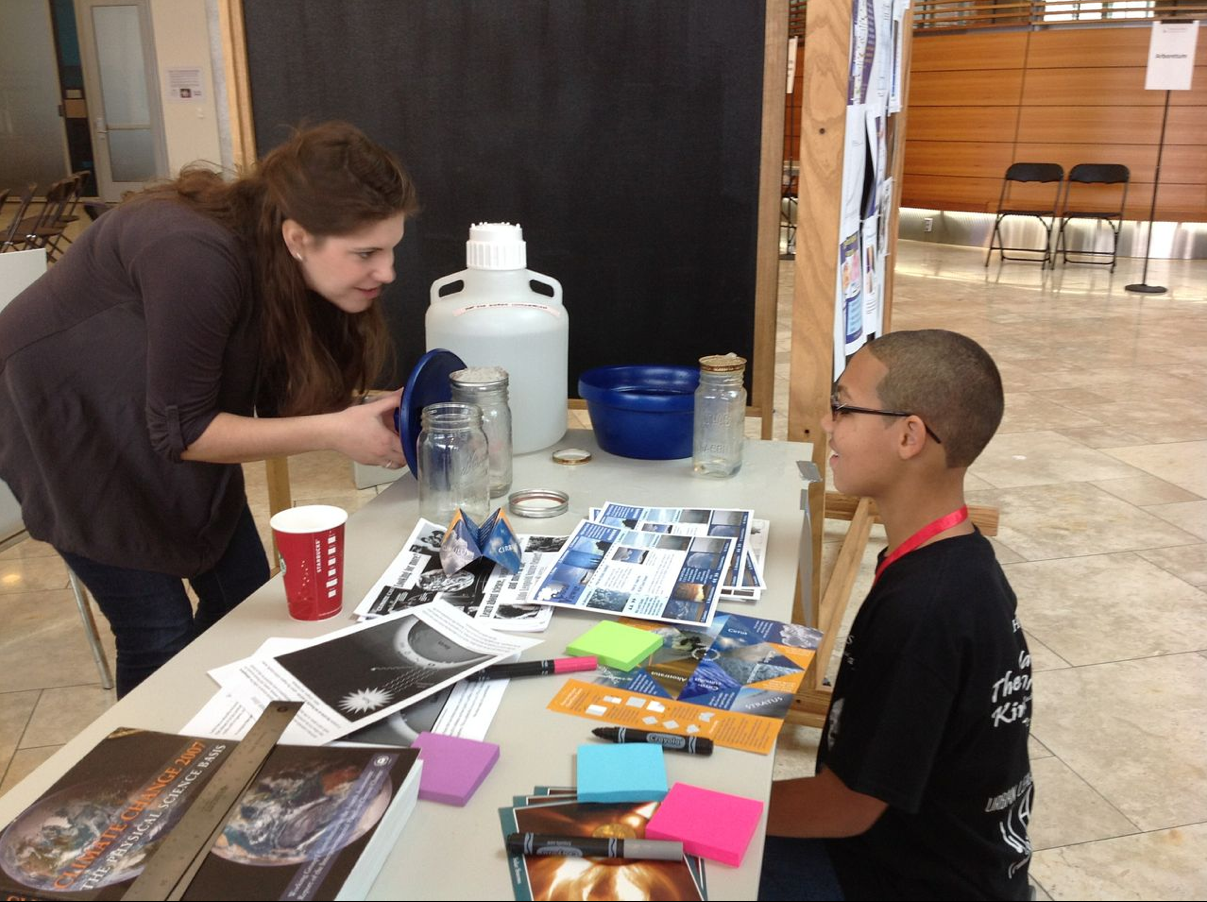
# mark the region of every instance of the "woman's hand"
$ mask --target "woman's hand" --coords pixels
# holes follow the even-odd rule
[[[394,413],[399,406],[403,389],[398,390],[352,406],[335,415],[339,422],[334,449],[358,463],[392,469],[404,466],[406,462],[399,436],[394,427]]]
[[[217,414],[203,432],[181,455],[182,460],[222,463],[241,463],[319,450],[335,450],[360,463],[394,469],[406,464],[400,441],[393,424],[393,414],[401,399],[402,388],[366,402],[354,405],[336,413],[278,418],[253,418],[224,413]]]

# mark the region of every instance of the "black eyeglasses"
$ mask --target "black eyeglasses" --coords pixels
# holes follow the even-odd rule
[[[894,417],[909,417],[915,415],[910,412],[872,409],[843,403],[836,397],[832,396],[830,400],[830,407],[832,415],[836,420],[843,413],[858,413]],[[932,429],[923,422],[926,433],[932,437],[936,443],[942,444],[942,441]]]

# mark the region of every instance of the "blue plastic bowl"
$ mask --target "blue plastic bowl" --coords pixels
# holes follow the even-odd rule
[[[583,373],[578,382],[579,395],[585,400],[599,446],[607,452],[624,457],[655,460],[686,458],[691,456],[695,390],[699,381],[698,367],[625,365],[594,368]]]

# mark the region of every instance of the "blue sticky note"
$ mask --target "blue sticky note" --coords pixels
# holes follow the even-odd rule
[[[668,793],[668,784],[661,746],[653,744],[624,744],[606,745],[589,744],[579,746],[577,757],[577,798],[583,802],[632,802],[661,801]]]

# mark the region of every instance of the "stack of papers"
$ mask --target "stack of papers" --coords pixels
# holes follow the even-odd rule
[[[516,900],[618,899],[622,898],[700,900],[707,899],[703,860],[690,854],[678,861],[514,855],[510,855],[509,868]],[[531,795],[514,797],[512,807],[499,809],[503,837],[516,832],[588,837],[645,838],[645,827],[660,805],[656,802],[580,803],[573,788],[536,787]]]
[[[540,641],[520,636],[499,634],[485,628],[459,610],[443,602],[437,601],[344,629],[288,650],[277,650],[270,656],[254,656],[209,672],[223,690],[185,729],[201,735],[240,738],[272,700],[297,700],[305,703],[281,738],[282,743],[318,745],[346,737],[437,694],[471,674],[522,653]],[[464,692],[500,692],[492,683],[461,684]]]
[[[480,558],[457,572],[446,574],[441,563],[440,550],[446,531],[445,527],[421,518],[399,553],[353,612],[359,619],[367,620],[438,600],[458,608],[471,617],[494,630],[535,632],[547,629],[552,612],[550,608],[524,602],[531,598],[539,581],[549,569],[565,541],[565,537],[532,535],[521,535],[522,567],[514,573],[486,558]]]
[[[438,600],[449,603],[493,630],[544,631],[555,606],[589,610],[608,616],[625,616],[692,626],[709,626],[721,601],[757,602],[765,586],[762,571],[769,522],[756,519],[750,509],[656,508],[610,503],[590,511],[591,519],[580,522],[570,536],[519,535],[523,563],[514,574],[487,559],[479,559],[455,573],[446,573],[439,558],[446,527],[420,519],[399,553],[353,612],[363,621]]]
[[[733,557],[725,574],[720,594],[721,600],[757,601],[765,585],[762,571],[769,521],[755,519],[753,511],[740,509],[656,508],[609,503],[602,508],[590,510],[590,520],[611,525],[619,525],[642,531],[679,535],[729,537],[734,539]]]
[[[578,524],[540,585],[534,600],[541,604],[588,610],[609,616],[624,616],[691,626],[711,625],[719,601],[728,597],[756,600],[764,585],[757,550],[765,545],[751,540],[755,521],[750,510],[714,509],[649,508],[611,503],[591,511],[592,518]],[[765,539],[765,524],[758,532]]]

